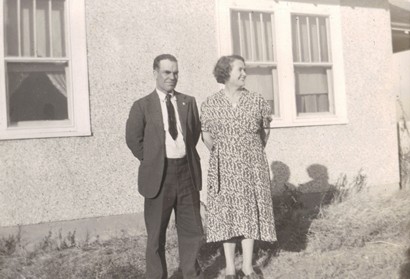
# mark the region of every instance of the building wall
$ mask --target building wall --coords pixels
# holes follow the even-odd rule
[[[211,74],[213,66],[218,57],[216,35],[214,1],[178,0],[171,2],[155,0],[124,0],[114,1],[86,0],[88,56],[92,137],[86,137],[0,141],[0,226],[4,226],[128,213],[142,211],[144,201],[137,192],[137,169],[139,164],[125,145],[125,122],[133,101],[151,92],[155,88],[152,73],[152,60],[159,53],[173,53],[179,60],[180,80],[176,90],[196,96],[198,105],[219,88]],[[342,1],[343,53],[345,60],[346,91],[349,123],[345,125],[273,129],[266,149],[269,162],[273,167],[281,165],[288,169],[288,182],[295,185],[311,181],[306,169],[314,164],[328,171],[329,183],[335,183],[341,173],[353,177],[361,168],[367,174],[369,185],[395,184],[399,181],[394,95],[390,90],[391,44],[389,15],[386,1],[366,1],[363,7],[354,6],[356,1]],[[198,147],[202,159],[205,185],[206,179],[208,154],[203,144],[199,142]],[[201,194],[206,200],[206,190]]]
[[[270,161],[278,161],[289,167],[290,173],[289,183],[296,185],[313,180],[307,173],[308,166],[318,165],[326,169],[329,177],[329,183],[334,184],[342,173],[351,179],[358,174],[361,169],[366,176],[368,184],[376,186],[391,185],[396,188],[399,181],[398,173],[397,134],[395,115],[395,98],[391,88],[391,37],[389,12],[387,3],[383,1],[361,1],[361,6],[357,6],[357,1],[342,1],[341,12],[342,19],[343,52],[345,64],[345,69],[347,104],[347,116],[350,123],[346,125],[322,126],[273,130],[267,150]]]
[[[135,100],[151,92],[154,88],[152,62],[155,56],[161,53],[174,53],[180,61],[180,80],[177,90],[197,96],[215,91],[216,83],[212,82],[212,67],[217,57],[214,20],[214,8],[211,1],[195,1],[124,0],[114,1],[86,0],[88,66],[89,70],[90,98],[92,137],[86,137],[0,141],[0,226],[34,223],[137,212],[142,210],[143,202],[137,191],[137,173],[138,163],[125,144],[125,124],[130,107]]]
[[[395,188],[399,180],[398,168],[397,127],[395,116],[395,95],[392,91],[391,62],[392,55],[390,21],[388,3],[382,0],[372,1],[360,1],[346,0],[341,2],[341,18],[343,42],[342,50],[344,55],[347,104],[347,116],[349,121],[348,125],[319,126],[311,127],[276,129],[272,131],[267,150],[269,161],[278,161],[287,166],[290,172],[289,182],[295,185],[302,184],[312,180],[307,173],[308,166],[318,165],[326,169],[329,177],[329,183],[334,184],[342,173],[351,179],[358,174],[361,169],[366,176],[369,185],[379,186],[395,184]]]

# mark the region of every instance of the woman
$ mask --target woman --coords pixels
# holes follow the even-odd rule
[[[224,88],[208,98],[201,106],[201,120],[203,141],[211,153],[208,175],[207,218],[207,242],[223,241],[226,263],[226,278],[236,278],[236,274],[234,262],[235,250],[235,240],[241,238],[243,257],[242,271],[246,278],[259,278],[254,271],[252,265],[252,259],[254,240],[275,241],[276,237],[270,188],[269,168],[264,149],[269,134],[270,106],[259,94],[250,92],[244,88],[246,76],[244,59],[239,55],[221,56],[214,69],[214,75],[218,83],[224,84]]]

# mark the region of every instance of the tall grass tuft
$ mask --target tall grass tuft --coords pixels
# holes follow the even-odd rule
[[[395,241],[399,241],[409,229],[410,203],[410,191],[405,191],[390,197],[377,196],[373,194],[369,194],[370,189],[367,188],[365,176],[360,173],[349,185],[343,179],[334,203],[327,207],[321,208],[319,218],[313,222],[309,231],[309,250],[329,251],[339,249],[343,247],[361,247],[368,243],[374,243],[379,241],[390,242],[394,245]]]
[[[294,279],[305,278],[396,278],[405,279],[410,273],[410,222],[410,191],[402,191],[390,196],[377,195],[373,193],[371,187],[367,186],[365,177],[360,171],[358,176],[350,181],[343,175],[338,183],[338,193],[330,205],[322,207],[317,218],[312,221],[307,237],[307,246],[305,250],[298,253],[293,253],[281,251],[278,257],[271,262],[263,272],[265,278],[290,278]]]

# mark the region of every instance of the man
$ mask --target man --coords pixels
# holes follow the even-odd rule
[[[140,162],[138,177],[138,187],[140,194],[145,197],[144,210],[144,216],[148,236],[146,254],[146,274],[148,279],[167,278],[167,269],[165,255],[166,230],[172,210],[174,209],[178,237],[180,264],[184,278],[204,278],[196,259],[203,237],[203,231],[200,214],[200,205],[199,192],[201,188],[201,175],[200,160],[196,147],[200,133],[200,125],[197,106],[194,98],[174,90],[178,80],[178,64],[176,58],[169,54],[163,54],[155,57],[153,65],[156,88],[152,93],[136,101],[132,106],[126,126],[126,141],[133,154]]]

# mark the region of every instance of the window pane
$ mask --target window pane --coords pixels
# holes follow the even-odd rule
[[[307,23],[307,17],[305,16],[299,16],[298,19],[299,19],[300,27],[300,36],[301,46],[302,62],[311,62],[309,56],[308,30]]]
[[[310,42],[311,54],[312,62],[321,62],[320,53],[321,49],[320,48],[319,40],[320,40],[318,29],[318,21],[319,21],[318,17],[310,17],[309,24]]]
[[[65,43],[66,45],[65,34],[65,0],[53,0],[52,3],[52,37],[53,57],[66,57],[66,50]]]
[[[269,67],[253,67],[251,68],[247,68],[246,88],[251,91],[254,91],[262,95],[270,104],[272,108],[272,113],[276,115],[279,112],[275,108],[275,100],[277,100],[276,96],[277,92],[273,89],[276,87],[274,83],[277,79],[272,75],[276,74],[275,68]]]
[[[33,14],[33,2],[31,1],[21,1],[20,21],[21,23],[21,40],[22,56],[34,56],[34,45]]]
[[[65,0],[33,0],[20,0],[20,7],[17,0],[6,0],[5,11],[6,52],[7,56],[44,57],[66,57],[65,36]],[[33,4],[35,2],[35,12]]]
[[[314,16],[292,15],[292,29],[293,51],[294,62],[329,62],[327,26],[327,21],[326,17],[320,16]]]
[[[249,16],[248,12],[243,12],[233,11],[232,13],[231,20],[234,53],[243,56],[247,60],[251,60],[251,47],[250,43],[251,43],[250,33]]]
[[[240,43],[241,39],[239,27],[240,24],[238,22],[238,12],[236,11],[232,11],[231,14],[231,25],[232,37],[232,41],[233,53],[238,55],[242,55]]]
[[[319,20],[320,39],[321,49],[321,58],[323,62],[330,62],[330,58],[328,46],[327,24],[327,18],[323,17],[322,16]]]
[[[272,23],[271,14],[267,13],[255,12],[231,11],[231,22],[233,45],[233,53],[241,55],[247,60],[256,61],[274,61],[273,52]]]
[[[272,28],[271,15],[266,13],[255,12],[253,13],[254,29],[256,50],[256,54],[255,61],[273,61],[273,47],[272,32]]]
[[[274,52],[274,45],[273,32],[272,27],[273,29],[272,15],[270,14],[265,13],[263,14],[265,29],[266,45],[267,57],[265,61],[275,61]]]
[[[9,103],[9,115],[10,123],[14,124],[20,121],[57,120],[64,120],[68,119],[67,91],[66,88],[66,65],[46,63],[48,64],[30,63],[8,63],[7,68],[8,82],[7,87]]]
[[[299,33],[300,35],[299,28],[299,21],[296,16],[292,16],[291,20],[292,22],[292,42],[293,42],[292,46],[293,54],[293,58],[294,62],[299,62],[301,61],[300,42],[300,38]]]
[[[297,111],[299,113],[324,112],[329,112],[329,86],[328,82],[327,69],[323,67],[316,67],[312,68],[295,68],[296,93]]]
[[[48,0],[36,0],[36,30],[37,52],[37,57],[50,57],[50,38],[49,7]]]
[[[18,56],[18,21],[17,6],[17,2],[14,0],[8,0],[10,1],[6,1],[5,8],[5,25],[6,51],[6,55],[11,56]]]
[[[258,61],[262,61],[264,60],[263,56],[264,56],[263,52],[265,51],[266,47],[266,42],[264,46],[261,39],[263,39],[262,35],[262,28],[265,26],[261,23],[260,19],[261,13],[251,13],[252,17],[252,26],[254,37],[254,43],[255,45],[254,54],[253,60]]]

